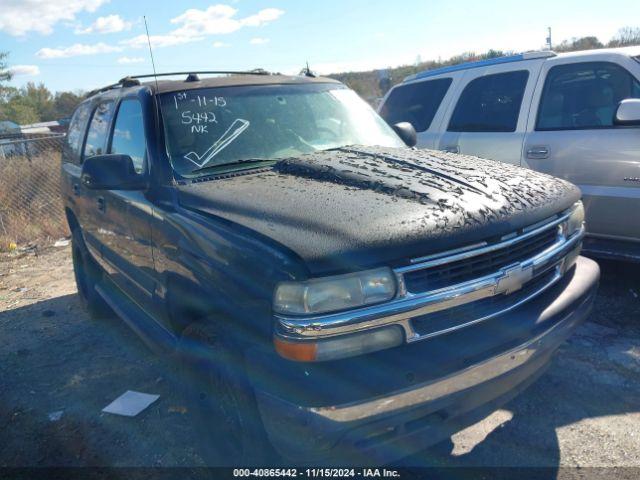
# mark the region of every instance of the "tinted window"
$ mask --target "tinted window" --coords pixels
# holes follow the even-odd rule
[[[428,129],[452,81],[451,77],[429,81],[407,84],[395,88],[390,94],[381,109],[381,116],[391,125],[400,122],[410,122],[419,133]]]
[[[541,99],[536,127],[537,130],[555,130],[601,128],[612,127],[615,111],[619,102],[626,98],[640,98],[640,83],[625,69],[615,64],[606,62],[592,62],[557,66],[549,70]]]
[[[114,102],[105,102],[98,105],[94,112],[87,135],[83,156],[85,158],[105,153],[107,139],[109,131],[109,123],[113,115],[114,106]]]
[[[124,154],[128,155],[132,158],[135,169],[137,173],[143,173],[146,150],[143,121],[141,104],[137,101],[132,99],[122,101],[117,112],[110,150],[110,153]]]
[[[528,71],[511,72],[484,76],[471,81],[464,89],[456,106],[448,127],[448,131],[469,132],[515,132],[522,100],[528,77]]]
[[[74,113],[70,123],[67,135],[63,161],[70,161],[76,163],[78,163],[82,145],[85,129],[90,112],[90,104],[86,103],[79,106]]]

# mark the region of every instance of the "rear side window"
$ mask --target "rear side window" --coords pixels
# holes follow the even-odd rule
[[[621,66],[607,62],[588,62],[555,66],[549,70],[543,90],[537,118],[536,130],[563,130],[609,128],[614,126],[613,120],[618,103],[625,98],[640,98],[640,82]]]
[[[109,132],[109,126],[114,110],[114,102],[104,102],[98,105],[93,114],[87,135],[83,154],[83,158],[86,158],[105,153],[107,139]]]
[[[125,154],[131,157],[134,165],[135,171],[140,174],[144,171],[144,164],[146,156],[146,146],[145,141],[142,108],[140,102],[134,99],[130,99],[121,101],[116,117],[110,149],[109,153],[118,154]]]
[[[472,80],[464,89],[455,108],[447,130],[457,132],[512,132],[516,130],[519,113],[529,73],[524,70],[483,76]]]
[[[381,109],[380,114],[390,125],[400,122],[410,122],[418,132],[426,131],[430,126],[435,115],[452,82],[452,78],[444,78],[435,80],[407,84],[395,88],[390,94]]]
[[[86,103],[80,105],[76,110],[70,122],[66,140],[66,144],[63,153],[63,161],[78,163],[82,147],[82,143],[87,122],[90,112],[90,103]]]

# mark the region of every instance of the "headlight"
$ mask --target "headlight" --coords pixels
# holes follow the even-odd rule
[[[585,218],[585,214],[583,205],[581,201],[578,201],[575,205],[565,225],[566,225],[566,237],[569,237],[581,229],[584,223]]]
[[[283,282],[276,287],[274,298],[274,311],[284,314],[302,315],[329,312],[358,307],[381,302],[391,299],[395,295],[396,287],[393,272],[388,268],[380,268],[378,269],[337,276],[314,279],[302,282]]]

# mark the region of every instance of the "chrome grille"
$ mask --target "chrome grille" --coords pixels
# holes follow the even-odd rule
[[[489,297],[473,302],[445,310],[412,318],[412,325],[415,333],[422,337],[428,336],[467,324],[475,322],[494,315],[497,312],[503,312],[525,301],[542,289],[547,287],[559,278],[558,267],[553,267],[530,281],[521,289],[509,295],[505,294]]]
[[[535,298],[548,287],[555,284],[575,261],[585,234],[584,226],[567,235],[566,226],[577,205],[559,214],[492,242],[482,242],[424,257],[413,259],[410,264],[393,269],[398,282],[397,296],[391,301],[364,307],[356,310],[301,317],[277,315],[277,336],[295,341],[311,338],[329,338],[337,335],[362,331],[395,324],[403,329],[406,342],[410,343],[442,334],[500,315]]]
[[[436,290],[476,279],[493,273],[505,267],[528,259],[544,251],[556,242],[558,237],[558,228],[550,228],[507,247],[456,261],[404,273],[404,282],[406,290],[410,293],[418,293]]]

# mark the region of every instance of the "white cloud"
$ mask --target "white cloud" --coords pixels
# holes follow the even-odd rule
[[[12,76],[36,76],[40,74],[40,71],[38,65],[14,65],[8,69]]]
[[[253,15],[240,19],[236,19],[237,10],[229,5],[218,4],[210,7],[205,10],[189,9],[179,16],[172,19],[171,23],[180,25],[180,27],[173,32],[178,35],[189,36],[211,35],[220,34],[227,34],[235,32],[244,26],[248,26],[255,27],[267,24],[278,19],[285,12],[281,10],[273,8],[264,9]]]
[[[117,59],[117,63],[122,64],[129,64],[144,63],[145,59],[142,57],[130,57],[124,56]]]
[[[212,44],[212,45],[215,49],[216,48],[230,47],[230,44],[219,41],[217,41]]]
[[[176,28],[167,34],[151,36],[151,43],[153,47],[158,48],[177,45],[199,41],[209,36],[230,34],[244,27],[256,27],[265,25],[276,20],[283,15],[285,11],[274,8],[268,8],[261,10],[254,14],[243,18],[236,18],[238,10],[228,5],[218,4],[209,7],[205,10],[193,9],[187,10],[170,21]],[[144,34],[121,42],[124,46],[135,48],[142,48],[147,46],[147,40]]]
[[[270,40],[267,38],[255,37],[250,40],[249,43],[253,45],[262,45],[268,43]]]
[[[74,21],[76,15],[82,11],[93,12],[109,0],[2,0],[2,5],[0,9],[0,30],[14,36],[22,36],[29,32],[34,31],[44,35],[52,33],[54,25],[61,21]]]
[[[83,29],[78,27],[75,31],[76,34],[83,34],[98,33],[102,34],[111,33],[115,33],[131,29],[132,23],[124,20],[123,18],[118,15],[109,15],[107,16],[99,17],[88,27]]]
[[[79,44],[75,44],[71,46],[62,48],[43,48],[36,52],[36,56],[43,59],[65,58],[79,56],[91,55],[121,51],[121,47],[110,45],[101,42],[93,45]]]
[[[267,24],[278,19],[278,18],[284,14],[284,11],[274,8],[268,8],[260,11],[256,14],[252,15],[241,20],[242,25],[255,27]]]
[[[201,40],[205,37],[190,37],[171,34],[165,35],[151,35],[149,39],[153,48],[159,48],[177,45]],[[146,35],[143,34],[120,42],[123,46],[134,48],[148,48],[148,40]]]
[[[229,34],[241,28],[240,22],[232,17],[236,16],[237,10],[227,5],[220,4],[209,7],[205,10],[189,9],[175,18],[171,19],[171,24],[181,25],[173,33],[180,36],[195,37],[205,34]]]

